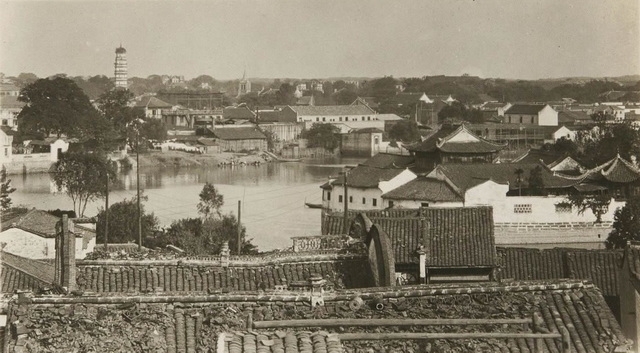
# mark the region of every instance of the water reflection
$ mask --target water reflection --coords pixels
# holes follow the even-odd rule
[[[237,213],[237,202],[242,200],[242,221],[249,235],[254,238],[254,243],[264,250],[289,246],[291,236],[312,235],[320,234],[320,210],[304,208],[304,202],[321,202],[321,192],[319,186],[331,175],[337,175],[341,168],[327,165],[327,162],[336,162],[340,164],[357,164],[359,160],[340,161],[314,161],[314,164],[306,163],[272,163],[259,166],[198,168],[141,168],[141,186],[148,200],[143,204],[146,210],[154,213],[163,225],[168,225],[173,221],[181,218],[197,216],[198,195],[204,182],[213,182],[224,196],[225,204],[222,211]],[[22,205],[44,209],[72,209],[71,200],[64,194],[56,193],[48,174],[32,174],[24,176],[12,176],[13,185],[17,190],[12,196],[14,205]],[[136,177],[135,170],[119,175],[118,184],[109,196],[112,203],[134,197],[136,193]],[[85,216],[94,216],[103,206],[103,200],[88,204]]]
[[[208,182],[219,184],[254,186],[284,185],[316,182],[325,179],[330,175],[339,172],[341,168],[317,166],[312,164],[294,163],[271,163],[266,165],[256,166],[225,167],[182,168],[161,169],[157,168],[143,168],[140,172],[141,187],[144,189],[197,184]],[[121,175],[118,184],[114,189],[130,190],[136,188],[136,174],[134,169]]]

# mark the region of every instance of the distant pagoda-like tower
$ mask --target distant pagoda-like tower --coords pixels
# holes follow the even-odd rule
[[[115,65],[115,88],[128,88],[127,80],[128,76],[127,72],[127,68],[126,49],[121,46],[115,50],[116,55],[115,62],[114,67]]]

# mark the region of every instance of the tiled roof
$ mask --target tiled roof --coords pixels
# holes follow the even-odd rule
[[[301,105],[307,105],[311,104],[313,97],[314,96],[303,96],[297,99],[296,104]]]
[[[632,243],[626,247],[625,252],[626,262],[628,267],[621,270],[630,272],[631,276],[637,280],[640,280],[640,246],[636,243]]]
[[[105,262],[80,261],[77,268],[77,281],[79,288],[96,292],[196,292],[219,291],[252,291],[274,289],[276,285],[288,285],[307,281],[311,274],[319,274],[334,288],[358,288],[371,286],[370,276],[362,275],[368,273],[368,264],[365,258],[353,258],[351,259],[320,260],[301,262],[280,262],[240,266],[222,267],[214,264],[210,265],[201,264],[193,265],[173,263],[167,264],[160,262],[139,263],[118,261]]]
[[[505,113],[506,114],[514,114],[535,115],[537,114],[547,105],[543,104],[514,104],[513,106],[508,109]]]
[[[0,270],[0,293],[13,293],[18,290],[30,290],[36,292],[45,287],[51,286],[51,283],[46,283],[20,270],[6,264],[2,264]]]
[[[590,280],[607,296],[618,296],[618,276],[622,260],[623,252],[610,250],[589,250],[564,248],[544,249],[500,247],[497,250],[500,269],[497,276],[499,279],[522,280],[546,280],[568,278]]]
[[[381,130],[381,129],[373,127],[369,127],[367,128],[354,129],[349,132],[351,133],[381,133],[385,132]]]
[[[20,88],[14,84],[12,83],[0,83],[0,91],[5,92],[13,92],[20,91]]]
[[[640,169],[629,162],[621,158],[619,154],[615,158],[605,163],[586,172],[584,175],[585,180],[590,181],[596,181],[603,180],[615,183],[629,183],[634,182],[640,179]]]
[[[216,139],[208,138],[204,138],[202,137],[197,139],[197,142],[202,145],[207,146],[216,146],[220,145],[214,140]]]
[[[431,285],[407,287],[374,288],[368,291],[324,293],[324,306],[310,307],[308,295],[288,295],[249,293],[241,295],[192,296],[166,297],[154,295],[88,297],[36,297],[26,304],[11,303],[7,320],[27,334],[20,336],[20,346],[16,335],[8,335],[8,352],[18,353],[25,344],[33,351],[51,351],[67,352],[89,347],[102,352],[126,351],[201,352],[225,348],[227,341],[217,340],[221,333],[228,332],[243,336],[242,346],[234,345],[238,352],[314,352],[326,346],[329,353],[330,340],[296,335],[296,342],[285,333],[291,329],[284,324],[283,333],[272,329],[254,329],[256,342],[244,335],[248,314],[252,315],[254,322],[274,320],[354,318],[421,319],[510,319],[533,318],[532,324],[507,325],[491,324],[453,326],[447,325],[428,326],[432,333],[473,332],[520,333],[545,332],[556,333],[567,330],[570,336],[572,351],[583,352],[629,351],[631,342],[626,339],[599,290],[587,282],[562,281]],[[482,339],[466,340],[441,339],[428,342],[433,352],[534,352],[539,343],[543,352],[562,352],[560,341],[547,339],[536,342],[531,339]],[[424,344],[413,340],[351,341],[343,339],[342,344],[348,352],[375,351],[424,351]],[[416,332],[416,327],[327,327],[327,333],[347,333]],[[371,305],[379,299],[384,307],[379,311]],[[365,305],[348,305],[359,296]],[[97,304],[102,300],[116,305]]]
[[[428,228],[425,241],[427,254],[427,266],[444,267],[493,266],[495,262],[495,243],[493,219],[493,211],[491,207],[440,208],[429,207],[421,210],[428,223]]]
[[[351,228],[351,223],[359,213],[363,213],[370,218],[397,217],[419,217],[419,209],[386,209],[384,210],[372,210],[364,212],[360,211],[348,210],[348,220],[347,218],[348,225],[347,229]],[[336,235],[343,234],[343,222],[344,224],[343,212],[332,213],[330,212],[323,212],[321,215],[321,231],[323,235]]]
[[[404,169],[396,168],[378,168],[361,165],[349,171],[347,183],[349,187],[368,188],[376,188],[381,181],[388,181],[394,178],[403,172],[404,172]],[[331,183],[333,185],[343,185],[344,181],[344,175],[340,175],[336,180]]]
[[[266,139],[266,136],[260,131],[256,128],[252,127],[232,127],[226,128],[222,127],[222,128],[209,129],[213,135],[217,138],[224,140],[235,140],[258,139]]]
[[[11,227],[18,228],[41,236],[47,238],[54,238],[56,235],[56,225],[60,219],[42,210],[32,209],[24,215],[19,218]]]
[[[385,153],[379,153],[374,156],[361,163],[361,165],[378,168],[406,168],[412,166],[416,160],[413,156],[405,155],[401,155]]]
[[[107,252],[111,253],[115,252],[122,253],[133,253],[139,251],[139,246],[134,243],[107,243]],[[94,246],[94,251],[104,251],[104,243],[99,243]],[[147,251],[149,249],[145,247],[141,247],[143,251]]]
[[[393,200],[418,200],[436,202],[462,202],[465,200],[454,189],[443,180],[427,177],[419,177],[382,195],[382,198]]]
[[[378,120],[383,121],[395,121],[404,120],[403,118],[395,114],[378,114],[377,117]]]
[[[251,110],[246,107],[228,107],[223,109],[223,115],[224,119],[245,119],[250,120],[255,118],[255,114]]]
[[[558,124],[567,124],[579,122],[593,122],[593,119],[589,115],[582,111],[577,111],[563,110],[558,113]]]
[[[271,352],[304,353],[343,353],[343,348],[341,342],[336,334],[331,334],[325,331],[314,332],[302,331],[295,332],[293,331],[282,332],[260,333],[252,331],[250,332],[230,332],[222,333],[217,339],[224,342],[224,348],[217,351],[217,353],[251,353],[262,352],[266,353]]]
[[[525,188],[528,187],[527,181],[530,171],[540,166],[542,170],[542,177],[545,188],[565,188],[570,187],[578,183],[581,179],[565,176],[556,175],[540,163],[533,163],[529,164],[521,163],[512,163],[488,164],[444,164],[437,166],[433,173],[442,173],[457,186],[463,191],[480,184],[486,181],[491,180],[499,184],[509,184],[510,190],[516,190],[520,187]],[[521,178],[521,185],[519,186],[517,182],[517,175],[515,172],[518,168],[524,171]]]
[[[18,96],[0,96],[0,108],[5,109],[20,109],[24,107],[26,103],[18,101]]]
[[[2,216],[0,222],[0,231],[3,231],[8,228],[14,223],[18,222],[20,218],[26,214],[31,211],[29,209],[19,208],[13,208],[2,212]]]
[[[465,124],[458,126],[449,126],[441,128],[440,130],[422,142],[408,147],[409,150],[417,152],[433,152],[437,150],[449,153],[486,153],[497,152],[506,147],[505,145],[494,143],[476,135],[465,127]],[[476,141],[468,142],[462,142],[450,141],[457,135],[461,133],[467,133],[476,138]]]
[[[508,103],[497,102],[493,102],[489,101],[481,106],[480,108],[481,110],[490,111],[488,110],[494,111],[498,109],[499,108],[505,107],[507,104]]]
[[[352,105],[363,104],[364,104],[368,106],[373,109],[377,108],[380,105],[376,102],[374,97],[358,97],[355,101],[351,103]]]
[[[42,288],[51,286],[54,281],[54,267],[50,264],[22,257],[12,254],[3,251],[1,255],[2,260],[0,272],[0,293],[12,293],[17,290],[29,290],[36,291]]]
[[[260,122],[278,122],[285,119],[281,111],[263,111],[258,113],[258,118]]]
[[[567,269],[569,278],[590,280],[599,288],[601,289],[604,295],[613,296],[619,294],[618,278],[623,256],[623,252],[614,250],[591,250],[589,251],[571,251],[566,253]]]
[[[458,129],[458,126],[450,125],[443,125],[441,128],[432,134],[423,141],[413,145],[408,145],[407,148],[412,151],[429,152],[433,152],[437,150],[437,145],[438,141],[450,135]]]
[[[290,106],[298,115],[307,116],[341,116],[348,115],[372,115],[376,112],[367,106],[363,105],[328,105],[326,106]]]
[[[489,267],[495,265],[495,241],[493,221],[492,207],[443,208],[429,207],[428,208],[361,212],[373,223],[378,225],[385,231],[392,241],[396,264],[418,264],[418,257],[416,253],[419,246],[423,246],[427,254],[427,266],[435,268],[440,267]],[[336,213],[335,218],[341,218]]]
[[[137,107],[141,107],[151,109],[167,109],[172,107],[172,105],[159,99],[159,98],[152,96],[145,96],[138,102],[136,104]]]
[[[531,148],[523,155],[513,160],[513,163],[528,164],[534,164],[540,161],[548,166],[556,161],[564,159],[565,155],[562,153],[558,153],[550,151],[545,151],[538,149]]]

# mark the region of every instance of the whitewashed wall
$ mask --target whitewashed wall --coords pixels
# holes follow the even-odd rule
[[[55,258],[55,238],[45,238],[35,234],[16,228],[10,228],[0,233],[0,243],[6,243],[5,251],[20,256],[33,259],[51,259]],[[76,259],[84,259],[87,254],[95,249],[95,237],[89,240],[85,248],[82,237],[76,237]]]

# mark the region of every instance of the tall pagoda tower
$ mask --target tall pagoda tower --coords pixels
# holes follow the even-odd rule
[[[115,65],[115,88],[128,88],[127,80],[128,76],[126,53],[126,49],[121,46],[115,49],[116,56],[115,61],[114,67]]]

